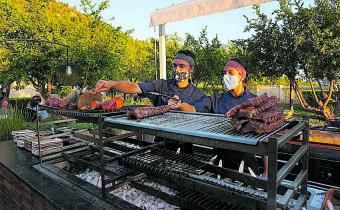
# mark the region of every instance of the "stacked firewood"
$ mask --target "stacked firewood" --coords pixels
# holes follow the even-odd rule
[[[57,151],[62,149],[63,145],[63,140],[59,138],[55,138],[51,139],[41,139],[40,144],[40,150],[43,156],[51,153],[57,152]],[[31,151],[33,155],[39,156],[39,143],[37,139],[33,141],[32,140],[31,148],[32,146]]]
[[[236,106],[230,110],[226,113],[226,117],[231,118],[231,123],[234,128],[243,132],[248,132],[252,131],[260,134],[272,132],[282,126],[283,122],[283,116],[282,118],[283,111],[277,105],[277,98],[273,96],[269,97],[266,93],[258,97],[250,99]]]
[[[23,148],[29,148],[28,145],[29,143],[31,146],[31,142],[36,138],[36,132],[31,130],[25,129],[27,130],[24,130],[12,131],[12,135],[15,143],[16,143],[18,147]]]

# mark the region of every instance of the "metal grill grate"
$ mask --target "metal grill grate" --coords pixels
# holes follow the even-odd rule
[[[222,209],[231,210],[236,210],[240,209],[244,210],[252,208],[247,208],[244,206],[240,204],[236,205],[226,201],[216,198],[200,192],[196,192],[187,188],[176,195],[176,198],[181,200],[184,202],[189,202],[191,206],[195,205],[196,208],[201,209],[209,209],[224,210]]]
[[[200,174],[204,171],[200,169],[209,161],[209,158],[200,157],[196,157],[191,155],[183,154],[176,154],[175,152],[158,148],[153,148],[143,153],[139,153],[122,159],[122,162],[128,165],[134,165],[142,168],[146,168],[157,171],[157,173],[168,173],[168,174],[177,172],[182,173]]]
[[[222,115],[213,114],[193,113],[173,112],[169,112],[162,115],[155,116],[140,120],[130,120],[125,116],[109,117],[105,119],[106,122],[115,124],[145,128],[182,134],[216,139],[218,140],[231,141],[235,142],[255,145],[258,141],[262,141],[278,131],[278,130],[271,132],[271,133],[259,135],[253,132],[244,133],[233,129],[233,128],[229,120]],[[285,124],[283,127],[287,126],[289,124]]]

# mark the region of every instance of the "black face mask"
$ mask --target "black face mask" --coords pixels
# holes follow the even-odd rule
[[[179,72],[175,71],[173,75],[174,75],[174,79],[178,82],[182,82],[189,78],[189,73],[187,72]]]

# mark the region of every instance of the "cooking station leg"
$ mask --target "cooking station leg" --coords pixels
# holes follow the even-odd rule
[[[104,158],[103,141],[103,127],[102,116],[100,115],[98,119],[98,125],[99,137],[100,155],[100,172],[101,176],[102,190],[103,197],[106,197],[106,192],[105,185],[106,187],[105,179],[105,175],[104,171],[105,167]]]
[[[276,205],[277,201],[276,200],[277,190],[277,186],[276,182],[277,178],[277,168],[278,150],[277,139],[275,138],[269,138],[268,141],[268,163],[267,192],[267,209],[269,210],[276,209]]]
[[[309,153],[309,121],[308,119],[304,119],[306,122],[306,126],[304,130],[302,136],[303,134],[302,144],[307,146],[307,152],[303,155],[302,160],[302,170],[307,171],[308,171]],[[308,173],[306,173],[306,175],[301,185],[301,194],[307,196],[307,191],[308,177]],[[302,205],[306,207],[307,206],[306,202]]]

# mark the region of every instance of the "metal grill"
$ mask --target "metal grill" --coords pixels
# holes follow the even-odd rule
[[[122,158],[122,162],[128,165],[137,165],[138,167],[145,168],[152,170],[158,173],[164,173],[170,175],[171,173],[174,177],[177,171],[179,173],[201,174],[203,172],[202,167],[208,163],[209,159],[205,157],[196,157],[191,155],[185,154],[176,154],[175,152],[158,148],[153,148],[143,153],[139,153],[135,155],[124,158]]]
[[[196,181],[207,183],[211,185],[217,186],[221,189],[225,189],[245,195],[254,198],[258,200],[266,200],[267,197],[266,193],[245,187],[226,180],[221,180],[205,175],[205,173],[216,177],[216,174],[210,173],[213,171],[208,171],[205,169],[216,167],[214,166],[206,167],[209,163],[210,158],[197,157],[193,155],[183,154],[176,154],[175,152],[163,149],[157,148],[152,148],[152,149],[131,156],[125,157],[121,159],[121,163],[127,166],[135,169],[153,174],[156,174],[161,177],[167,177],[171,179],[181,180],[182,181],[195,183]]]
[[[270,136],[277,132],[281,129],[287,126],[288,124],[284,125],[279,129],[270,133],[266,134],[259,135],[253,132],[249,132],[245,133],[235,130],[232,126],[229,120],[222,115],[213,114],[193,113],[173,112],[169,112],[162,115],[155,116],[140,120],[129,120],[126,116],[108,117],[104,121],[108,123],[119,125],[131,126],[139,128],[144,128],[170,132],[181,134],[227,141],[242,143],[246,144],[255,145],[260,141],[266,139]]]
[[[209,209],[224,210],[222,209],[231,210],[236,210],[240,209],[245,210],[250,209],[252,208],[247,208],[243,205],[238,204],[236,205],[214,197],[208,195],[200,192],[196,192],[192,190],[188,189],[182,191],[176,195],[177,196],[175,197],[183,202],[191,203],[189,205],[196,207],[194,208],[203,209]]]
[[[78,110],[67,110],[61,109],[54,107],[39,105],[39,107],[49,112],[54,114],[76,119],[84,121],[94,122],[98,122],[98,118],[101,117],[106,117],[118,115],[126,113],[127,110],[134,107],[139,107],[139,105],[130,106],[126,106],[121,109],[118,109],[110,111],[96,110],[86,110],[82,111]]]

